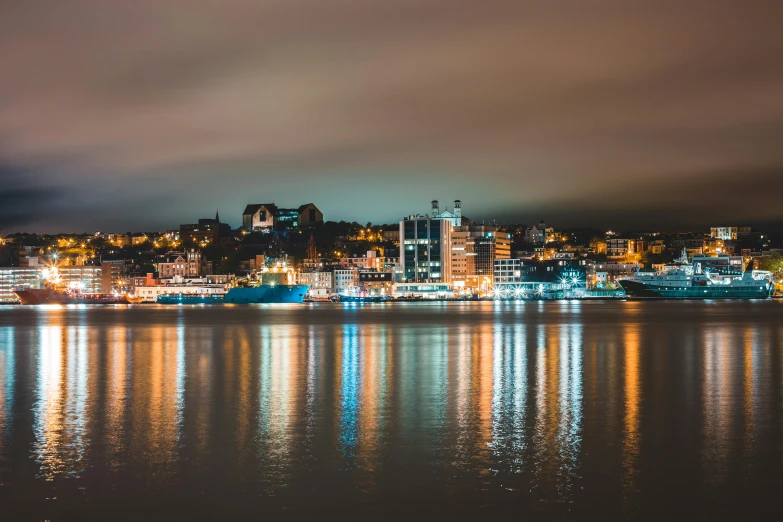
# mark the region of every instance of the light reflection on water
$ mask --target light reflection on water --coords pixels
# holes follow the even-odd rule
[[[781,476],[781,461],[769,461],[779,451],[782,339],[773,302],[767,316],[742,319],[746,309],[690,306],[691,321],[644,303],[538,303],[402,307],[243,308],[227,310],[138,308],[129,310],[10,309],[15,318],[0,323],[0,500],[9,500],[15,484],[72,482],[84,491],[181,491],[219,492],[241,507],[248,498],[260,498],[277,508],[308,509],[293,500],[300,489],[314,492],[313,508],[342,499],[396,505],[389,490],[426,504],[431,499],[453,499],[462,507],[517,507],[561,516],[599,512],[614,504],[617,517],[656,508],[655,498],[679,493],[658,481],[659,451],[679,482],[692,481],[695,494],[715,499],[730,487],[744,491],[737,476],[756,483]],[[26,476],[25,458],[36,464],[34,476]]]

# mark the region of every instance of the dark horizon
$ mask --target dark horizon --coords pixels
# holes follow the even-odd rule
[[[245,204],[273,201],[286,207],[313,201],[329,219],[389,224],[407,214],[426,211],[430,199],[462,199],[468,217],[526,224],[543,218],[560,227],[689,229],[718,223],[783,223],[774,185],[783,174],[783,72],[778,63],[783,51],[779,30],[783,7],[779,2],[658,2],[653,6],[606,0],[520,3],[494,0],[480,8],[435,0],[376,5],[344,0],[321,5],[301,2],[225,2],[195,6],[180,0],[142,0],[119,9],[96,0],[76,0],[66,3],[16,3],[0,20],[0,231],[60,232],[161,230],[213,215],[218,207],[224,220],[236,227]]]

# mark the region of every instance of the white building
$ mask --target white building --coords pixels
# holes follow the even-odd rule
[[[358,287],[358,270],[348,269],[338,269],[333,271],[333,290],[335,293],[342,294],[351,292]]]
[[[333,291],[334,286],[333,273],[331,272],[316,272],[302,272],[298,274],[298,283],[310,285],[309,293],[310,297],[328,297]]]
[[[445,283],[417,283],[395,283],[393,286],[393,295],[396,297],[403,297],[426,298],[432,299],[453,297],[454,293],[449,284]]]
[[[457,227],[462,225],[461,206],[461,200],[454,200],[454,207],[453,211],[449,211],[447,206],[442,213],[439,207],[439,203],[436,199],[431,202],[432,206],[432,218],[448,221],[452,227]]]
[[[143,302],[155,303],[159,295],[224,295],[227,291],[227,284],[210,282],[213,280],[206,278],[201,278],[189,280],[179,277],[177,277],[154,286],[139,286],[135,287],[134,296],[143,298]]]
[[[546,223],[542,220],[536,225],[525,230],[525,237],[524,235],[525,242],[532,244],[545,244],[550,236],[554,234],[554,229],[550,227],[547,227]]]
[[[709,235],[713,238],[725,240],[735,240],[741,236],[749,235],[751,231],[751,227],[747,226],[731,226],[727,227],[712,227]]]

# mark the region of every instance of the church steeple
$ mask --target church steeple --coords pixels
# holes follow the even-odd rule
[[[215,219],[217,223],[220,223],[219,212],[216,208],[216,215]]]

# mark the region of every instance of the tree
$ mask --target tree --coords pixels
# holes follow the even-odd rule
[[[761,270],[766,270],[772,273],[773,280],[778,283],[783,282],[783,255],[778,253],[774,253],[769,255],[758,258],[758,268]]]

